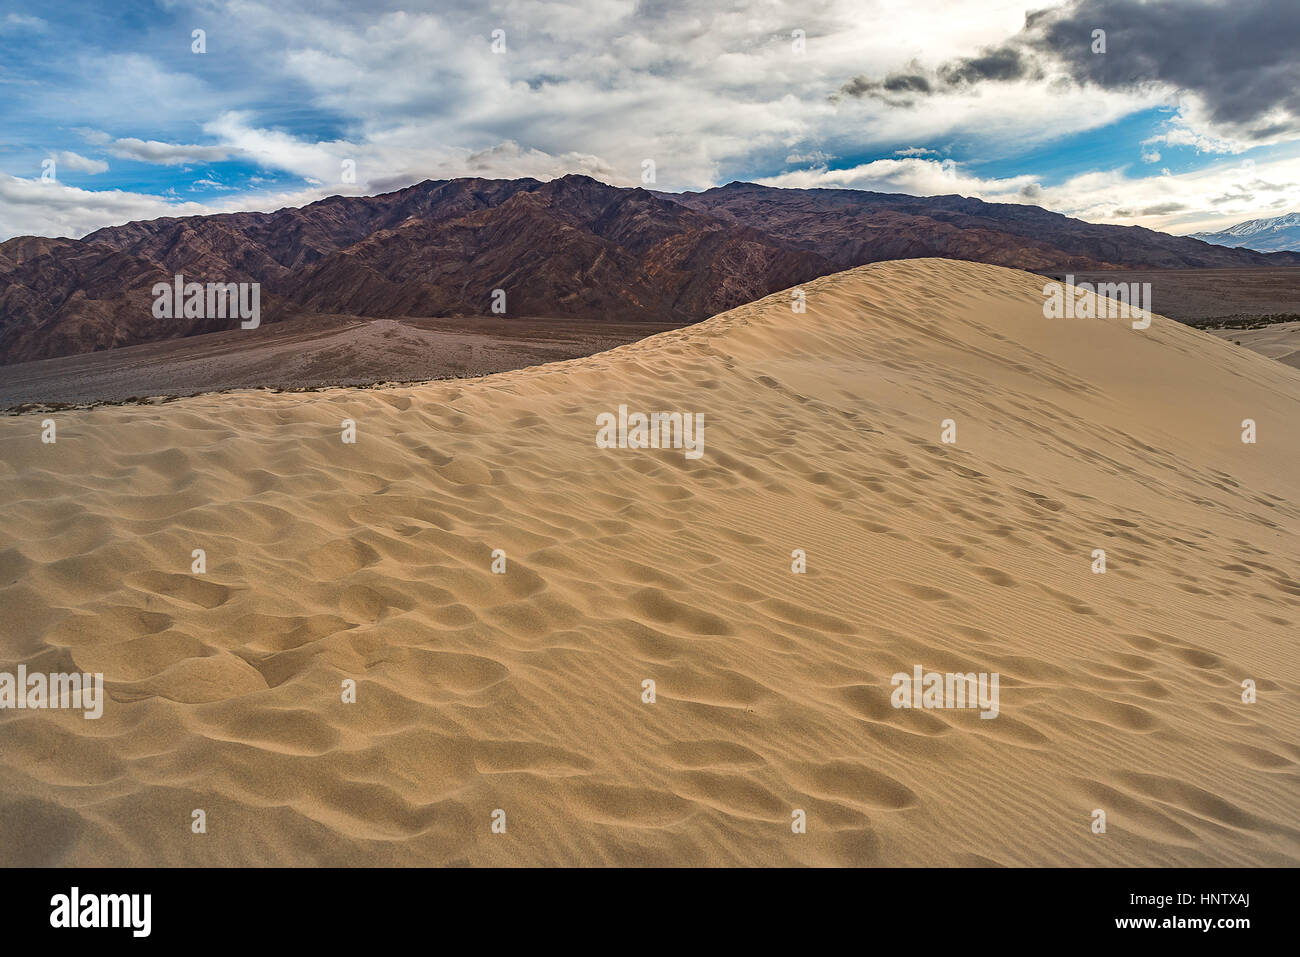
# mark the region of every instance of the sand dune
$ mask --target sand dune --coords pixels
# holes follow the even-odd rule
[[[1300,368],[1300,321],[1273,324],[1256,329],[1213,329],[1209,331],[1220,338],[1228,340],[1293,367]]]
[[[94,404],[250,388],[312,389],[331,386],[405,383],[501,372],[603,351],[675,327],[602,321],[568,321],[533,317],[377,319],[343,316],[314,316],[270,324],[251,337],[241,330],[210,333],[0,367],[0,409],[39,411],[60,404]]]
[[[97,722],[68,711],[0,711],[0,862],[51,864],[982,864],[1103,865],[1296,864],[1300,859],[1300,371],[1161,318],[1141,333],[1122,320],[1044,320],[1040,277],[990,266],[921,259],[863,267],[807,284],[807,314],[793,314],[787,293],[597,356],[476,379],[388,389],[292,394],[249,392],[55,414],[57,443],[41,444],[41,414],[0,420],[0,669],[103,671],[111,697]],[[1000,713],[892,708],[890,676],[914,669],[1000,674]],[[596,416],[618,409],[703,413],[705,452],[595,448]],[[792,550],[807,550],[807,574],[791,573]],[[190,573],[194,548],[206,549],[207,574]],[[190,833],[194,808],[207,812],[207,834]],[[955,420],[957,444],[940,443],[943,419]],[[356,445],[340,441],[342,419],[356,421]],[[1258,443],[1240,441],[1244,418],[1257,422]],[[807,834],[791,833],[793,810],[807,812]],[[1106,834],[1090,830],[1094,808],[1107,811]],[[507,554],[505,575],[490,572],[494,548]],[[357,703],[340,701],[346,678],[357,680]],[[1258,701],[1242,703],[1242,680],[1257,682]],[[656,681],[657,701],[642,703],[642,680]],[[1108,555],[1105,575],[1090,570],[1096,548]],[[506,833],[491,832],[493,810],[506,811]]]

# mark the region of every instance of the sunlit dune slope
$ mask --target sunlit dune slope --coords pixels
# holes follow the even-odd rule
[[[403,388],[297,394],[242,392],[54,415],[58,441],[41,443],[41,414],[0,419],[0,670],[103,672],[110,696],[98,721],[70,711],[0,711],[0,864],[1003,864],[1088,865],[1297,864],[1300,849],[1300,371],[1160,318],[1142,332],[1123,320],[1045,320],[1041,277],[986,265],[920,259],[867,266],[807,283],[804,315],[781,292],[703,323],[592,357],[478,379]],[[619,408],[702,414],[704,451],[596,448],[597,416]],[[1000,712],[892,708],[891,675],[925,671],[1000,674]],[[191,833],[194,809],[206,812],[207,834]],[[356,444],[341,442],[342,420],[355,421]],[[356,704],[341,701],[344,680],[357,681]],[[505,551],[506,574],[492,574],[493,550]],[[1243,419],[1255,421],[1257,442],[1242,443]],[[793,811],[806,812],[807,833],[792,833]],[[1093,811],[1106,811],[1106,833],[1092,833]],[[1105,549],[1106,574],[1093,573],[1094,549]],[[802,549],[808,571],[792,573],[792,552]],[[207,573],[190,571],[201,547]]]

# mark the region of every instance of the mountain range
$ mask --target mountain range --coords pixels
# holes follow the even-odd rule
[[[1294,212],[1277,217],[1245,221],[1221,231],[1190,234],[1192,238],[1227,247],[1243,247],[1263,252],[1300,251],[1300,213]]]
[[[299,208],[150,220],[100,229],[80,239],[18,237],[0,244],[0,365],[73,354],[232,328],[231,319],[153,318],[151,288],[182,273],[187,282],[260,282],[263,323],[324,313],[374,317],[491,315],[495,290],[505,291],[506,316],[545,316],[687,324],[815,277],[876,261],[940,256],[1032,270],[1300,266],[1300,252],[1261,253],[1133,227],[1090,224],[1028,205],[992,204],[958,196],[917,197],[852,190],[782,189],[739,182],[697,193],[666,193],[610,186],[582,175],[546,181],[465,179],[430,181],[372,197],[331,197]]]

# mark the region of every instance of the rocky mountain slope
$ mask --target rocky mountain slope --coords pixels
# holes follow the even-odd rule
[[[79,240],[20,237],[0,244],[0,365],[235,328],[229,318],[154,319],[151,288],[179,273],[189,282],[260,282],[263,323],[316,313],[381,317],[490,315],[502,290],[507,315],[687,324],[823,274],[875,261],[937,256],[1031,269],[1175,268],[1300,265],[1300,253],[1263,254],[1135,228],[1093,225],[1031,206],[986,203],[956,196],[920,197],[849,190],[788,190],[738,183],[699,193],[669,194],[608,186],[588,177],[572,175],[544,183],[534,179],[430,181],[376,197],[332,197],[301,208],[153,220],[100,229]]]

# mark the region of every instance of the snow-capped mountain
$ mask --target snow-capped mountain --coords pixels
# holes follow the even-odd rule
[[[1249,220],[1217,232],[1190,234],[1191,238],[1199,239],[1209,243],[1231,247],[1244,247],[1264,252],[1289,251],[1300,251],[1300,213],[1294,212],[1279,217]]]

